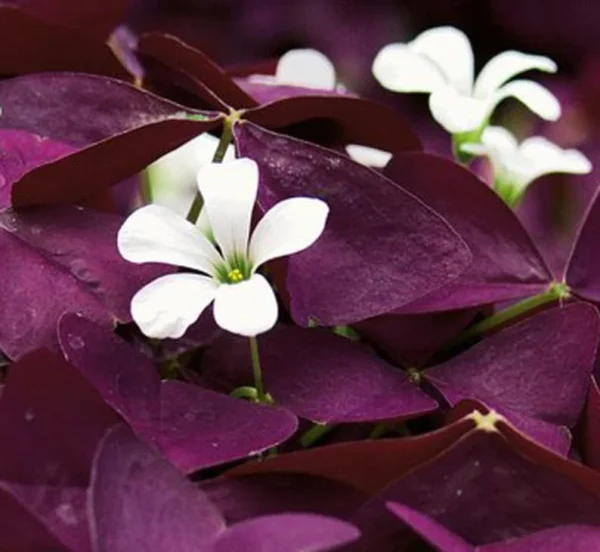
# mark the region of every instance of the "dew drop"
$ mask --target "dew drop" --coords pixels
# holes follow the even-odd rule
[[[30,422],[31,422],[34,420],[35,416],[33,409],[29,408],[25,411],[24,416],[25,421]]]
[[[84,341],[81,337],[74,334],[70,334],[67,336],[68,346],[74,350],[78,350],[81,349],[85,346],[85,342]]]
[[[185,420],[191,422],[196,420],[196,416],[192,413],[189,412],[185,414],[183,416]]]
[[[456,492],[456,496],[458,497],[462,496],[463,492],[463,490],[462,489],[458,489]]]

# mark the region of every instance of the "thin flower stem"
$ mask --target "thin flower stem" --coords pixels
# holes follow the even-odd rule
[[[480,336],[493,329],[519,317],[526,313],[546,304],[556,301],[559,301],[569,297],[570,293],[567,284],[555,282],[545,291],[516,303],[505,309],[500,311],[480,322],[470,327],[449,344],[445,349],[450,349],[467,342],[476,337]]]
[[[333,425],[320,424],[316,423],[301,436],[299,440],[300,444],[305,448],[308,448],[314,444],[322,437],[331,431],[335,426]]]
[[[233,123],[235,122],[227,117],[224,122],[222,134],[218,145],[212,160],[213,163],[219,163],[223,161],[229,145],[233,136]],[[201,210],[203,202],[202,197],[198,191],[195,196],[192,204],[185,219],[195,225]]]
[[[268,404],[271,402],[265,392],[264,387],[257,340],[256,337],[249,337],[254,382],[254,386],[256,390],[256,398],[258,402]]]

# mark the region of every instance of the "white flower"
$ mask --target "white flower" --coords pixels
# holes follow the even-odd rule
[[[565,173],[582,174],[589,173],[592,169],[592,165],[585,155],[574,149],[563,149],[541,136],[529,137],[519,144],[514,136],[507,130],[501,127],[489,126],[482,134],[480,144],[465,144],[460,148],[470,154],[488,156],[494,170],[496,185],[511,195],[509,199],[515,200],[519,198],[529,183],[543,175],[553,173]]]
[[[287,52],[279,59],[274,76],[266,75],[250,75],[249,81],[267,85],[282,85],[295,86],[319,90],[337,91],[342,93],[346,92],[346,88],[341,84],[337,83],[335,67],[329,58],[317,50],[313,49],[295,49]],[[349,144],[345,149],[348,156],[355,161],[364,165],[379,168],[384,167],[393,155],[389,152],[362,145]]]
[[[336,90],[336,74],[334,66],[327,56],[315,49],[294,49],[287,52],[278,60],[275,75],[250,75],[249,80],[256,83],[275,85],[285,85],[324,90]]]
[[[161,277],[142,288],[132,299],[131,311],[133,319],[147,336],[157,338],[179,338],[213,300],[216,324],[230,332],[246,336],[253,336],[271,329],[277,320],[278,308],[274,293],[266,279],[255,271],[263,264],[272,259],[301,251],[316,241],[323,231],[329,207],[319,199],[302,197],[284,200],[272,207],[259,222],[250,238],[251,216],[256,199],[259,179],[258,168],[254,160],[243,158],[226,163],[205,165],[198,173],[198,187],[204,200],[204,209],[215,239],[216,246],[195,226],[169,209],[156,205],[148,205],[137,210],[125,221],[118,234],[118,249],[124,258],[134,263],[159,262],[188,268],[202,273],[178,273]]]
[[[429,106],[435,120],[452,134],[476,130],[486,123],[496,106],[504,99],[510,97],[516,98],[545,120],[556,120],[561,112],[559,101],[546,88],[530,80],[507,81],[520,73],[534,69],[547,72],[555,72],[557,68],[555,63],[547,57],[527,54],[516,51],[505,51],[492,58],[484,67],[475,81],[474,78],[474,59],[470,41],[463,32],[453,27],[443,27],[427,30],[408,43],[395,43],[385,46],[375,57],[372,69],[375,77],[383,87],[398,92],[418,92],[429,93]]]
[[[156,204],[165,206],[185,217],[197,192],[196,176],[201,166],[211,163],[219,142],[218,138],[206,133],[204,133],[196,137],[152,163],[146,170],[150,188],[151,202]],[[234,159],[234,146],[228,145],[224,160],[228,161]]]

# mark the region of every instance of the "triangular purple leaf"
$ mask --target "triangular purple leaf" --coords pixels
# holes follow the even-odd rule
[[[121,426],[109,431],[99,446],[94,462],[89,493],[90,514],[92,519],[92,538],[95,552],[131,552],[135,550],[160,550],[166,552],[200,551],[209,550],[208,543],[225,530],[225,523],[217,509],[204,494],[190,483],[165,459],[135,438],[130,429]]]
[[[565,525],[530,534],[516,539],[507,540],[506,542],[496,543],[477,548],[476,552],[590,552],[600,549],[600,528],[582,525]]]
[[[0,125],[2,129],[22,130],[53,139],[74,147],[79,151],[46,164],[24,175],[15,185],[12,191],[12,201],[16,206],[40,203],[77,202],[121,181],[142,169],[152,161],[202,132],[220,126],[220,115],[186,108],[120,81],[105,77],[71,73],[44,73],[0,81],[0,94],[3,109]],[[203,120],[188,120],[186,115],[203,116]]]
[[[134,293],[151,280],[173,269],[156,264],[134,265],[124,260],[117,251],[116,234],[123,221],[122,217],[72,206],[65,205],[33,208],[17,211],[7,210],[0,214],[0,254],[11,269],[4,271],[0,284],[0,348],[11,358],[17,358],[39,346],[57,348],[55,330],[58,319],[67,310],[79,312],[101,323],[112,325],[116,320],[131,321],[130,302]]]
[[[218,538],[211,548],[211,552],[246,552],[250,550],[254,552],[324,552],[338,550],[340,546],[347,544],[357,539],[359,535],[358,529],[348,523],[335,519],[313,514],[279,514],[245,521],[235,525]]]
[[[275,446],[293,435],[297,428],[297,420],[290,412],[281,408],[259,405],[217,393],[194,385],[176,381],[161,382],[156,367],[143,355],[106,329],[77,315],[65,315],[59,324],[59,339],[64,354],[90,381],[110,406],[119,412],[141,438],[157,447],[181,470],[189,472],[247,457]]]
[[[465,272],[451,284],[447,285],[403,308],[402,312],[413,313],[449,310],[531,296],[546,289],[552,280],[552,275],[527,233],[511,209],[489,188],[471,172],[448,160],[433,155],[418,153],[406,153],[395,156],[385,168],[385,175],[394,181],[437,211],[451,224],[466,242],[473,253],[473,262]]]
[[[425,371],[424,377],[442,393],[452,407],[465,398],[475,399],[500,412],[510,420],[521,430],[537,438],[543,437],[542,443],[551,446],[560,445],[562,440],[547,424],[571,428],[575,425],[584,406],[599,339],[600,322],[595,308],[585,303],[576,303],[542,312],[485,339],[468,350],[443,364]],[[568,452],[568,441],[560,447],[562,453]]]
[[[383,362],[365,346],[333,334],[325,330],[281,326],[258,339],[266,389],[277,403],[303,418],[320,423],[363,422],[414,417],[436,409],[438,404],[409,382],[407,374]],[[230,391],[239,386],[252,384],[252,374],[248,345],[246,340],[225,334],[208,349],[204,356],[201,381],[217,390]]]
[[[376,172],[360,165],[333,151],[265,130],[248,122],[235,125],[235,140],[240,155],[254,158],[259,165],[261,180],[258,203],[266,210],[280,200],[295,196],[315,196],[325,200],[331,209],[325,231],[314,246],[289,258],[286,286],[291,299],[291,315],[300,325],[308,325],[312,319],[323,325],[347,324],[397,309],[452,281],[472,262],[470,252],[457,234],[435,213],[400,187]]]

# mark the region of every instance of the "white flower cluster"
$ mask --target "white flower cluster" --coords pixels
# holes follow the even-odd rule
[[[541,175],[551,173],[589,173],[592,168],[591,163],[580,151],[564,150],[543,137],[531,137],[519,144],[507,129],[487,126],[496,106],[506,98],[515,98],[543,119],[553,121],[561,116],[561,106],[556,97],[547,89],[534,81],[524,79],[510,80],[518,74],[531,70],[555,72],[558,66],[547,57],[506,50],[493,58],[483,67],[478,77],[474,78],[474,57],[469,39],[463,32],[453,27],[444,26],[427,30],[408,43],[396,43],[385,46],[375,57],[372,69],[375,77],[383,87],[396,92],[407,93],[420,92],[429,94],[429,106],[434,119],[453,136],[458,155],[488,155],[494,169],[496,189],[510,205],[519,199],[530,182]]]

